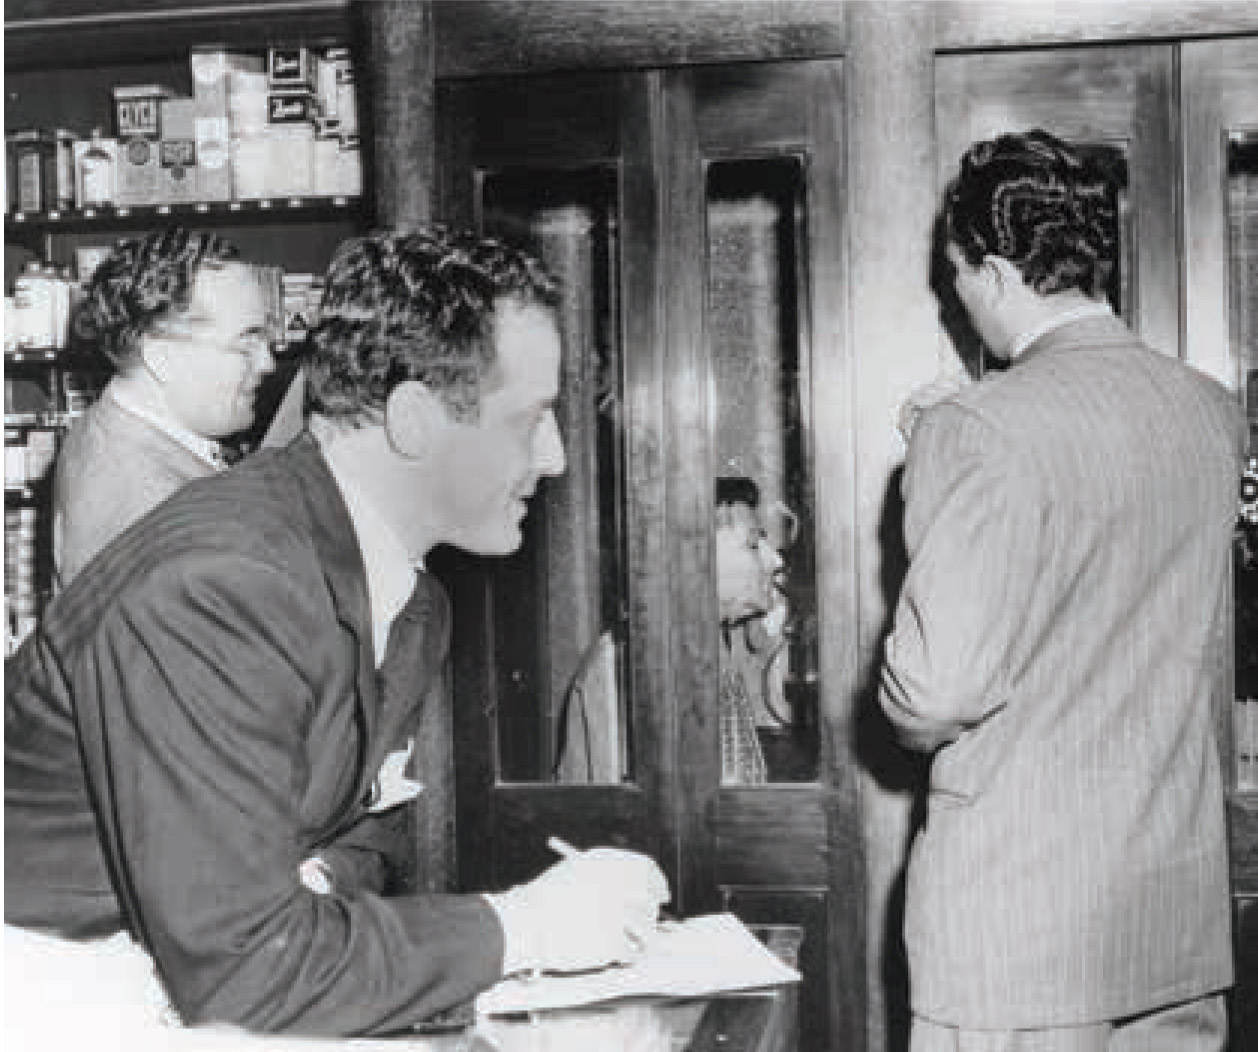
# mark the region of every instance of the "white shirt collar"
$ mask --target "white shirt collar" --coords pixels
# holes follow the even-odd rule
[[[222,470],[227,466],[219,442],[196,434],[133,400],[124,390],[111,383],[105,392],[121,409],[149,424],[216,470]]]
[[[1075,321],[1094,316],[1112,315],[1112,310],[1108,302],[1098,302],[1085,304],[1062,312],[1053,316],[1031,329],[1018,335],[1011,345],[1008,358],[1012,362],[1036,341],[1049,332]]]
[[[372,624],[372,642],[377,668],[383,660],[391,624],[408,600],[414,588],[416,571],[423,570],[422,562],[414,563],[395,531],[381,515],[361,488],[330,458],[324,457],[345,502],[359,546],[366,573]]]

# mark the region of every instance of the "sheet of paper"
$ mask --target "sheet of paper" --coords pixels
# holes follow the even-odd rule
[[[476,1000],[477,1012],[486,1015],[575,1007],[634,997],[658,996],[695,997],[799,981],[799,973],[779,960],[733,914],[713,914],[692,918],[660,933],[633,965],[612,967],[595,972],[569,976],[545,975],[535,978],[507,978],[483,993]]]

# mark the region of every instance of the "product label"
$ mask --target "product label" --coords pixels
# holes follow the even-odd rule
[[[268,74],[270,82],[277,85],[304,84],[309,81],[309,54],[305,48],[272,48],[269,52]]]
[[[157,137],[159,128],[159,98],[150,96],[132,99],[120,99],[116,101],[119,136],[142,136]]]
[[[126,159],[131,165],[140,166],[148,164],[152,155],[152,149],[148,140],[141,138],[131,140],[126,145]]]
[[[187,168],[193,166],[196,162],[195,141],[190,140],[162,140],[160,147],[160,163],[163,168]]]
[[[287,124],[313,121],[314,116],[312,98],[307,94],[293,95],[268,95],[268,124]]]

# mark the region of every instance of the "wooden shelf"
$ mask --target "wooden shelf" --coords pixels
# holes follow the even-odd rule
[[[4,362],[6,366],[25,363],[40,364],[55,364],[65,359],[66,351],[59,349],[31,348],[23,348],[21,349],[4,351]]]
[[[6,216],[7,236],[18,237],[24,231],[39,235],[151,228],[154,224],[183,219],[194,220],[199,225],[230,225],[337,220],[356,217],[362,209],[362,198],[342,196],[332,197],[305,196],[299,197],[221,202],[202,202],[30,213],[11,213]]]

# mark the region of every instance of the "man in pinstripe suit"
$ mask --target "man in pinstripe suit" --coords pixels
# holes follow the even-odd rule
[[[1114,273],[1118,244],[1116,194],[1103,175],[1061,141],[1039,130],[980,143],[969,149],[945,200],[944,215],[954,291],[988,350],[1010,366],[921,412],[910,438],[904,480],[909,570],[886,647],[880,702],[907,746],[933,753],[927,815],[910,854],[904,931],[910,960],[914,1052],[971,1049],[1220,1049],[1225,1041],[1224,991],[1232,981],[1223,789],[1210,709],[1227,649],[1228,557],[1244,431],[1239,405],[1219,384],[1144,345],[1112,314],[1103,294]]]

